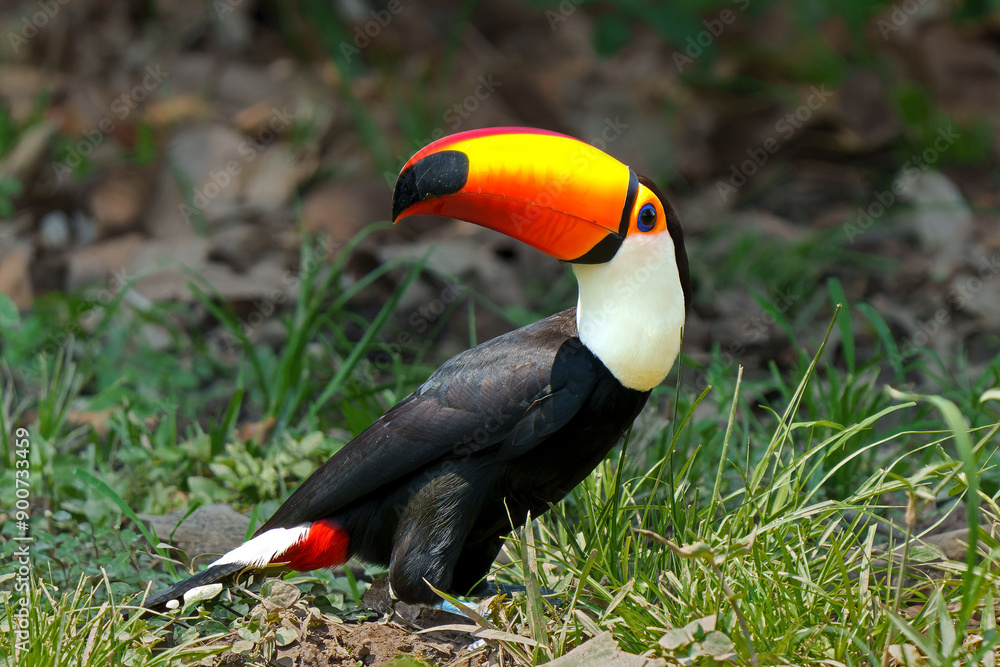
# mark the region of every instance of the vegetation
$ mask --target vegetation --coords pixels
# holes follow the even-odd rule
[[[764,312],[795,346],[797,357],[744,378],[740,354],[717,348],[709,361],[683,358],[672,386],[659,387],[623,446],[563,502],[510,538],[497,580],[524,586],[526,593],[496,598],[469,614],[488,650],[498,646],[518,664],[546,663],[607,630],[628,652],[663,657],[671,664],[996,665],[999,543],[983,526],[1000,520],[1000,474],[993,463],[1000,429],[1000,355],[973,371],[963,351],[946,360],[927,349],[906,350],[872,304],[850,302],[832,267],[891,262],[846,246],[841,235],[811,231],[793,242],[740,232],[722,222],[692,250],[692,267],[714,266],[711,278],[700,277],[696,303],[741,282],[751,283]],[[11,550],[30,543],[32,571],[0,574],[0,663],[13,665],[214,664],[220,654],[235,653],[262,664],[325,618],[375,618],[361,604],[366,582],[319,572],[241,584],[216,599],[151,618],[136,613],[149,582],[160,588],[184,574],[184,560],[140,517],[225,501],[256,520],[268,516],[302,479],[424,379],[440,360],[430,345],[450,317],[475,318],[488,309],[516,327],[572,303],[572,278],[536,288],[535,310],[503,309],[467,289],[427,331],[400,344],[399,303],[418,280],[437,280],[422,261],[388,261],[357,281],[345,279],[346,263],[362,237],[336,250],[308,236],[301,245],[295,299],[271,304],[262,318],[280,321],[290,335],[277,350],[249,335],[252,325],[192,273],[196,307],[132,299],[133,275],[102,288],[41,295],[24,314],[0,293],[0,535]],[[779,73],[784,82],[842,82],[853,67],[889,68],[864,48],[864,28],[891,2],[793,3],[792,21],[812,25],[835,13],[844,22],[854,50],[853,60],[833,58],[810,30]],[[643,3],[614,0],[595,8],[593,44],[607,58],[621,52],[641,22],[668,43],[683,46],[721,2]],[[337,72],[351,119],[380,174],[398,167],[374,117],[350,87],[368,68],[363,58],[345,62],[341,45],[351,36],[325,2],[302,0],[297,10],[306,20],[281,27],[289,44],[305,43],[298,24],[312,25]],[[895,80],[890,96],[906,127],[890,149],[904,157],[931,145],[941,124],[952,122],[917,84]],[[681,79],[692,88],[781,96],[786,87],[768,81],[726,76],[715,65],[722,56],[771,58],[737,39],[712,44]],[[992,131],[969,122],[945,160],[965,165],[983,160]],[[428,137],[441,112],[399,103],[405,145]],[[921,539],[944,524],[966,528],[964,560],[945,560],[940,546]],[[387,275],[398,286],[378,312],[367,319],[354,307],[358,297]],[[22,182],[0,175],[0,218],[13,213]],[[0,158],[24,130],[0,107]],[[18,524],[19,479],[30,485],[30,531]],[[996,3],[964,3],[956,20],[980,21]],[[148,162],[157,148],[146,133],[137,140],[135,162]],[[774,296],[811,286],[793,308]],[[446,46],[448,71],[460,46],[457,37]],[[818,319],[830,323],[823,336],[805,333]],[[567,3],[542,3],[543,11],[561,12]],[[745,3],[760,13],[775,3]],[[476,3],[462,3],[465,21]]]
[[[928,665],[987,660],[998,641],[992,620],[997,543],[986,533],[970,539],[968,561],[941,565],[934,579],[906,568],[941,555],[910,538],[948,516],[932,508],[950,495],[962,498],[946,512],[966,512],[970,528],[997,516],[996,479],[990,464],[999,425],[987,391],[976,397],[957,387],[929,397],[891,391],[863,378],[885,361],[885,350],[840,370],[823,361],[825,340],[805,343],[813,350],[792,372],[747,386],[737,371],[716,373],[700,394],[662,387],[653,398],[657,423],[640,422],[624,447],[563,502],[509,542],[512,562],[497,573],[501,580],[528,585],[528,595],[495,600],[477,621],[502,633],[498,642],[522,661],[551,659],[608,628],[625,650],[651,652],[685,664],[719,658],[740,663],[837,660],[846,664],[878,664],[884,655],[921,655]],[[282,316],[290,330],[309,336],[276,352],[251,344],[225,306],[205,293],[202,301],[244,351],[228,360],[177,324],[178,310],[166,304],[143,312],[125,307],[122,292],[105,302],[54,294],[4,331],[3,460],[16,460],[15,424],[28,424],[33,497],[46,499],[32,516],[33,555],[32,614],[31,664],[71,664],[54,646],[73,646],[72,664],[107,664],[109,655],[128,664],[156,664],[216,654],[220,636],[255,605],[238,592],[235,603],[208,611],[182,610],[167,620],[120,616],[121,609],[137,605],[147,580],[162,585],[180,574],[133,510],[155,512],[224,500],[266,516],[294,484],[421,380],[420,350],[395,350],[379,337],[396,300],[422,269],[420,264],[392,267],[404,277],[401,289],[356,341],[345,338],[349,299],[366,281],[342,291],[336,276],[343,258],[322,264],[307,262],[317,248],[305,243],[300,299]],[[317,613],[347,613],[359,603],[359,583],[318,573],[293,578]],[[294,636],[267,614],[236,623],[243,651],[260,656]],[[279,425],[265,437],[239,438],[237,414],[274,418]],[[137,333],[150,323],[170,327],[174,342],[168,350],[151,350]],[[1,650],[12,655],[17,593],[3,592],[6,613]],[[4,468],[3,506],[13,507],[16,468]],[[110,411],[106,428],[81,425],[81,413]],[[756,415],[743,397],[750,393],[776,396]],[[878,526],[892,517],[906,534],[887,540]],[[919,357],[907,362],[929,376],[936,360]],[[167,653],[151,652],[151,646],[173,633],[175,644]],[[393,360],[384,373],[371,361],[379,351]],[[835,325],[867,310],[841,308]],[[1,529],[8,539],[20,533],[12,520]],[[475,315],[476,297],[459,306]],[[994,364],[981,387],[997,378]],[[154,567],[154,550],[168,567]],[[685,363],[680,378],[697,369]]]

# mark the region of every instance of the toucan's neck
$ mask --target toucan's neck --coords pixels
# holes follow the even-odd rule
[[[625,387],[647,392],[662,382],[672,367],[680,348],[680,337],[685,315],[685,304],[672,241],[667,233],[627,237],[612,260],[604,264],[572,265],[579,284],[577,322],[581,341],[595,354]]]

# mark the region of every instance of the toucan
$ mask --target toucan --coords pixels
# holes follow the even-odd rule
[[[678,216],[655,184],[591,144],[555,132],[526,128],[493,128],[448,135],[422,148],[407,161],[397,179],[392,200],[392,221],[419,214],[459,219],[501,232],[572,266],[580,288],[577,306],[483,343],[448,360],[421,385],[330,458],[289,497],[251,539],[219,558],[204,570],[147,599],[146,608],[175,607],[188,591],[250,569],[279,565],[300,571],[336,566],[351,559],[388,568],[388,582],[398,600],[430,605],[438,599],[431,587],[460,596],[481,590],[506,534],[549,509],[584,479],[622,438],[644,406],[651,390],[665,379],[677,358],[691,291],[687,256]]]

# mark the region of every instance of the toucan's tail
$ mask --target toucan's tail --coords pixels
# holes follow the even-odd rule
[[[270,565],[285,565],[291,569],[304,571],[340,565],[348,560],[349,535],[332,520],[324,519],[312,523],[290,528],[273,528],[262,533],[221,557],[204,570],[148,598],[144,606],[148,609],[155,610],[166,608],[171,600],[177,600],[180,605],[185,595],[196,588],[222,581],[243,570],[260,568]]]
[[[190,591],[197,588],[224,580],[245,568],[235,562],[226,564],[213,564],[206,569],[163,590],[147,598],[144,605],[149,610],[161,610],[168,607],[168,603],[172,600],[176,600],[182,606],[186,594]]]

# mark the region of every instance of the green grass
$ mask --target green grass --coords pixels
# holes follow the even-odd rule
[[[62,590],[42,578],[32,577],[28,593],[23,595],[17,590],[0,592],[3,609],[0,614],[0,657],[11,660],[7,664],[40,667],[71,665],[82,667],[104,667],[108,665],[142,665],[150,667],[192,663],[225,652],[229,646],[215,642],[223,638],[225,632],[202,635],[182,632],[170,648],[156,646],[171,629],[170,625],[144,619],[137,613],[123,614],[134,595],[116,588],[106,574],[94,581],[82,576],[76,586]],[[4,575],[0,581],[9,580],[15,575]]]
[[[537,578],[540,585],[554,590],[565,602],[554,606],[527,596],[500,604],[490,622],[499,629],[532,637],[537,643],[534,659],[554,657],[600,630],[611,629],[622,648],[638,653],[650,651],[683,664],[710,664],[717,649],[738,664],[816,664],[829,659],[852,665],[881,664],[883,656],[909,643],[934,664],[978,664],[999,641],[990,622],[972,619],[982,608],[991,609],[995,593],[996,541],[971,538],[967,563],[943,566],[949,575],[941,581],[900,583],[898,574],[916,549],[910,542],[884,544],[870,522],[893,510],[905,513],[902,525],[910,537],[926,501],[946,492],[965,494],[969,527],[996,516],[996,499],[979,493],[983,512],[977,511],[976,473],[995,447],[998,425],[969,431],[954,404],[938,396],[894,395],[891,406],[840,425],[794,419],[816,378],[818,351],[782,415],[773,415],[769,440],[743,442],[757,453],[736,451],[738,425],[731,419],[715,480],[691,477],[701,451],[664,473],[665,460],[647,469],[613,466],[609,460],[565,502],[538,520],[538,538],[523,533],[508,546],[522,555],[505,573],[516,581]],[[866,478],[856,478],[855,491],[842,500],[831,499],[823,491],[838,466],[845,468],[871,450],[892,452],[884,467]],[[888,437],[874,436],[882,422],[915,409],[913,400],[929,402],[945,414],[946,431],[902,432]],[[706,649],[705,638],[675,630],[707,617],[716,633]],[[844,457],[830,457],[861,433],[863,444]],[[937,450],[931,465],[912,465],[923,449]],[[903,615],[913,605],[921,609],[915,618]],[[528,556],[538,561],[531,568],[519,565]],[[732,474],[742,483],[726,484]],[[929,589],[917,590],[917,583],[928,583]]]
[[[625,448],[615,453],[565,500],[508,542],[512,563],[499,569],[499,578],[528,586],[528,594],[494,600],[478,619],[491,643],[500,645],[516,660],[541,663],[609,629],[622,648],[684,664],[836,661],[851,665],[882,663],[884,656],[916,651],[934,665],[984,659],[997,640],[989,615],[979,616],[995,599],[996,540],[980,532],[965,562],[945,564],[946,577],[929,582],[897,575],[908,563],[923,562],[933,550],[885,535],[875,527],[891,519],[909,536],[940,514],[927,499],[963,496],[967,526],[997,517],[996,406],[997,362],[975,378],[926,353],[900,358],[885,324],[866,304],[847,304],[841,287],[833,280],[798,307],[782,311],[761,296],[761,303],[802,353],[791,366],[743,380],[735,363],[707,369],[685,362],[679,383],[659,388]],[[222,500],[266,518],[296,485],[355,434],[418,384],[432,370],[428,337],[397,346],[397,307],[410,283],[432,278],[420,262],[392,264],[345,288],[339,276],[352,246],[337,255],[308,240],[303,246],[297,298],[273,310],[291,334],[278,350],[255,343],[236,315],[194,275],[201,310],[166,304],[139,309],[120,292],[43,296],[30,314],[3,317],[0,501],[10,508],[15,499],[16,426],[29,432],[34,580],[31,592],[32,655],[51,664],[168,664],[211,659],[220,640],[240,654],[261,660],[292,640],[290,614],[333,614],[349,619],[369,616],[357,608],[363,583],[321,572],[285,577],[296,586],[295,601],[273,579],[265,593],[287,601],[269,612],[241,588],[167,619],[123,618],[117,610],[137,603],[148,580],[162,587],[185,570],[135,514],[187,509]],[[371,321],[359,318],[351,307],[372,281],[389,272],[401,287]],[[838,302],[836,355],[820,340],[796,339],[808,313],[831,313]],[[0,659],[12,656],[17,597],[8,578],[0,622]],[[489,302],[464,290],[450,315],[471,318]],[[540,309],[551,312],[570,294],[562,284],[536,291]],[[269,421],[271,431],[241,440],[238,425]],[[153,348],[142,333],[152,327],[168,332],[169,346]],[[924,395],[886,391],[921,377]],[[543,313],[510,312],[512,326]],[[17,533],[13,520],[0,527],[7,544]],[[102,423],[88,426],[79,415],[105,413]],[[754,266],[758,260],[747,250],[732,261]],[[866,341],[853,339],[859,321],[871,331]],[[541,596],[542,588],[555,590],[558,600]]]

